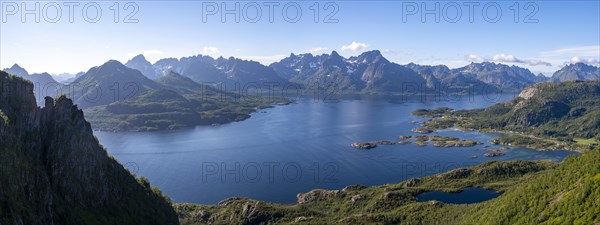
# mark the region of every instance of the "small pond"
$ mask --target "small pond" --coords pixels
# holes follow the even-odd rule
[[[489,200],[497,197],[501,195],[501,194],[493,190],[486,189],[480,188],[469,188],[457,193],[452,193],[437,191],[432,191],[423,193],[416,196],[418,201],[421,202],[432,200],[436,200],[441,202],[453,204],[466,204],[477,203]]]

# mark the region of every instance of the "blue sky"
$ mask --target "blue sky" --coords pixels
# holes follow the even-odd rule
[[[389,60],[402,64],[413,62],[420,64],[445,64],[452,68],[462,66],[474,61],[492,61],[521,66],[550,75],[566,63],[584,61],[597,66],[600,59],[600,1],[538,1],[528,5],[526,1],[479,2],[473,9],[473,22],[469,22],[469,7],[463,2],[439,1],[337,1],[325,8],[327,2],[319,1],[319,23],[314,22],[314,1],[296,1],[287,6],[287,18],[283,16],[284,1],[274,8],[273,22],[269,22],[269,2],[233,1],[136,1],[128,8],[124,8],[126,2],[119,2],[118,24],[114,22],[113,1],[96,1],[103,13],[96,23],[85,21],[95,19],[95,7],[89,6],[85,18],[82,13],[85,1],[74,7],[73,24],[69,20],[69,8],[62,2],[29,1],[25,2],[1,1],[2,20],[0,24],[0,67],[5,68],[17,63],[32,72],[69,73],[85,71],[110,59],[116,59],[123,62],[142,52],[151,62],[168,57],[180,57],[202,54],[255,60],[267,65],[292,53],[329,53],[334,50],[345,56],[357,55],[364,51],[379,49]],[[226,22],[221,21],[223,6],[233,9],[237,2],[239,6],[240,22],[235,22],[232,14],[226,15]],[[23,6],[34,10],[36,2],[40,4],[40,23],[35,22],[34,14],[25,15],[26,22],[21,21]],[[437,2],[440,10],[425,16],[426,21],[421,21],[423,7],[434,10]],[[134,23],[123,23],[125,16],[136,8],[137,12],[132,18],[138,20]],[[255,15],[257,5],[263,14],[255,24],[243,19],[251,20]],[[295,6],[299,6],[303,13],[295,23],[286,20],[295,19]],[[331,19],[333,23],[324,23],[325,16],[337,10]],[[514,21],[516,2],[519,7],[518,23]],[[56,20],[56,6],[60,7],[61,17]],[[217,5],[215,15],[205,12]],[[496,6],[502,10],[502,15],[496,16]],[[440,17],[440,22],[435,21],[435,13]],[[457,17],[456,5],[462,13]],[[530,13],[528,23],[523,22]]]

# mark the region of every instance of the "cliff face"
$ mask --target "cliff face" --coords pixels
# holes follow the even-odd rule
[[[0,121],[0,224],[178,224],[177,218],[169,202],[157,191],[153,191],[147,182],[138,181],[102,148],[93,134],[89,123],[85,121],[83,112],[76,107],[70,99],[59,97],[56,101],[47,96],[44,108],[37,107],[32,84],[22,79],[0,72],[0,110],[4,121]]]

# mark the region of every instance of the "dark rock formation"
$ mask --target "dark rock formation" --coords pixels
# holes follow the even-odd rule
[[[138,181],[121,165],[102,148],[93,134],[90,125],[84,118],[83,112],[76,107],[71,100],[63,96],[55,100],[46,96],[44,108],[38,108],[32,90],[34,85],[22,79],[0,71],[0,110],[6,119],[0,126],[0,224],[178,224],[178,220],[168,200],[163,197],[158,190],[153,190],[145,178]]]

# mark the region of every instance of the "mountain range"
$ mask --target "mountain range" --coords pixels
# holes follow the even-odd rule
[[[267,97],[254,97],[250,98],[239,96],[235,93],[223,91],[211,86],[197,83],[189,78],[170,71],[169,74],[154,81],[146,80],[148,84],[144,90],[122,100],[96,106],[85,109],[86,116],[96,129],[114,131],[146,131],[169,130],[200,125],[222,124],[249,118],[250,114],[260,109],[267,108],[274,104],[287,104],[291,102],[283,98]]]
[[[335,51],[328,54],[314,55],[309,53],[297,55],[293,53],[279,61],[266,66],[256,62],[238,59],[231,57],[227,59],[220,57],[215,59],[209,56],[198,55],[179,59],[173,58],[162,59],[153,64],[153,71],[158,71],[159,76],[174,71],[199,83],[206,83],[225,84],[229,90],[236,83],[240,84],[269,82],[298,84],[304,88],[334,88],[341,93],[364,94],[391,94],[404,93],[415,88],[422,90],[436,90],[440,92],[450,92],[510,90],[520,90],[533,84],[547,81],[582,80],[598,79],[598,67],[588,65],[581,63],[567,65],[562,69],[549,78],[541,74],[536,75],[527,69],[519,67],[490,62],[472,63],[463,67],[451,69],[444,65],[419,65],[412,63],[401,65],[389,61],[377,50],[373,50],[348,58],[344,58]],[[565,70],[570,71],[572,78],[562,78]],[[143,59],[143,56],[136,56],[131,61]],[[150,62],[146,61],[138,64],[149,66]]]
[[[269,82],[283,85],[287,83],[287,80],[282,78],[272,69],[254,61],[243,60],[231,57],[227,59],[220,57],[216,59],[209,56],[196,55],[198,56],[184,57],[180,59],[170,58],[158,60],[153,66],[152,70],[158,74],[163,76],[168,74],[172,71],[190,78],[197,83],[206,84],[219,84],[224,85],[224,89],[231,90],[238,90],[249,84],[256,85],[260,87]],[[129,62],[136,61],[136,65],[151,65],[148,61],[142,62],[143,56],[137,56]],[[134,68],[139,68],[139,66],[133,66],[129,63],[125,65]],[[143,69],[147,71],[152,69]]]
[[[150,79],[138,70],[130,68],[115,60],[110,60],[103,64],[92,68],[82,74],[77,75],[73,81],[63,84],[54,81],[48,73],[29,75],[26,70],[16,65],[8,69],[9,72],[19,74],[33,83],[32,91],[41,93],[36,95],[37,103],[41,105],[45,102],[44,96],[58,97],[64,95],[72,99],[76,105],[84,110],[94,129],[116,131],[148,131],[172,129],[202,125],[220,124],[243,120],[249,118],[250,114],[260,109],[270,107],[274,104],[290,104],[289,100],[271,95],[267,96],[257,96],[238,88],[236,92],[226,91],[224,86],[220,86],[213,83],[203,84],[169,70],[167,75],[157,76],[155,80]],[[254,75],[246,71],[264,71],[269,72],[269,68],[254,62],[233,59],[229,60],[220,59],[209,62],[226,69],[220,75],[226,83],[236,80],[251,82]],[[196,59],[190,59],[188,63],[177,63],[178,66],[189,65],[190,67],[212,65]],[[272,72],[265,81],[284,81]],[[130,67],[132,62],[139,63],[145,60],[143,56],[139,56],[129,62]]]
[[[490,62],[472,63],[460,68],[451,69],[444,65],[420,65],[413,63],[402,65],[389,61],[377,50],[372,50],[346,59],[334,51],[329,54],[314,55],[309,53],[297,55],[293,53],[279,61],[266,66],[254,61],[244,60],[232,57],[226,58],[214,58],[204,55],[177,58],[167,58],[161,59],[152,64],[142,55],[137,55],[123,65],[139,72],[135,76],[118,81],[139,82],[140,87],[148,85],[148,80],[156,80],[168,74],[172,71],[189,78],[195,82],[215,86],[221,86],[222,90],[237,91],[252,88],[260,89],[275,84],[279,87],[290,85],[306,89],[333,89],[339,94],[408,94],[418,91],[433,93],[498,91],[499,90],[519,90],[536,83],[551,81],[555,82],[571,80],[593,80],[600,79],[600,68],[582,63],[570,64],[555,72],[551,78],[540,74],[536,75],[527,69],[519,67]],[[10,68],[4,69],[9,73],[24,77],[33,81],[38,90],[51,83],[58,83],[47,74],[37,74],[29,75],[26,70],[16,64]],[[82,83],[87,86],[93,81],[106,86],[101,77],[94,79],[81,79],[85,75],[94,71],[95,66],[86,73],[80,73],[75,76],[64,83]],[[118,73],[135,73],[130,70],[119,68]],[[113,77],[105,72],[100,76]],[[106,100],[100,100],[98,104],[105,104]],[[142,74],[147,80],[137,76]],[[38,102],[44,100],[38,97]]]
[[[325,90],[327,95],[338,94],[375,94],[373,95],[468,93],[496,92],[507,90],[519,90],[537,83],[548,81],[583,80],[600,80],[600,68],[580,63],[567,65],[549,78],[542,75],[535,75],[528,69],[489,62],[473,63],[459,68],[451,69],[444,65],[420,65],[412,63],[401,65],[389,61],[378,50],[373,50],[346,59],[334,51],[330,54],[313,55],[309,54],[291,55],[279,61],[266,66],[254,61],[220,57],[215,59],[209,56],[198,55],[179,59],[171,58],[162,59],[151,65],[143,55],[136,56],[125,64],[112,60],[76,75],[73,79],[63,83],[56,82],[49,73],[30,74],[23,68],[16,64],[4,71],[32,81],[37,104],[43,104],[45,96],[57,97],[63,94],[70,98],[81,108],[86,110],[95,127],[104,124],[101,129],[138,130],[172,129],[186,125],[169,126],[157,124],[147,126],[137,121],[143,118],[156,118],[160,113],[150,110],[143,113],[154,113],[153,116],[116,113],[108,109],[122,108],[129,103],[131,109],[142,100],[155,105],[174,103],[183,98],[191,102],[194,113],[201,115],[202,120],[192,119],[188,126],[201,124],[224,123],[248,118],[253,108],[263,108],[273,103],[290,102],[280,99],[268,99],[236,101],[254,93],[260,96],[277,93],[267,92],[272,86],[281,91],[286,87],[298,88],[304,91]],[[150,99],[151,96],[172,96],[182,95],[173,99]],[[216,93],[209,99],[201,92],[207,90]],[[117,117],[129,122],[118,126]],[[167,110],[175,112],[182,107],[174,107]],[[219,107],[235,111],[215,110]],[[169,90],[174,93],[169,94],[164,91]],[[100,107],[92,110],[87,108]]]

